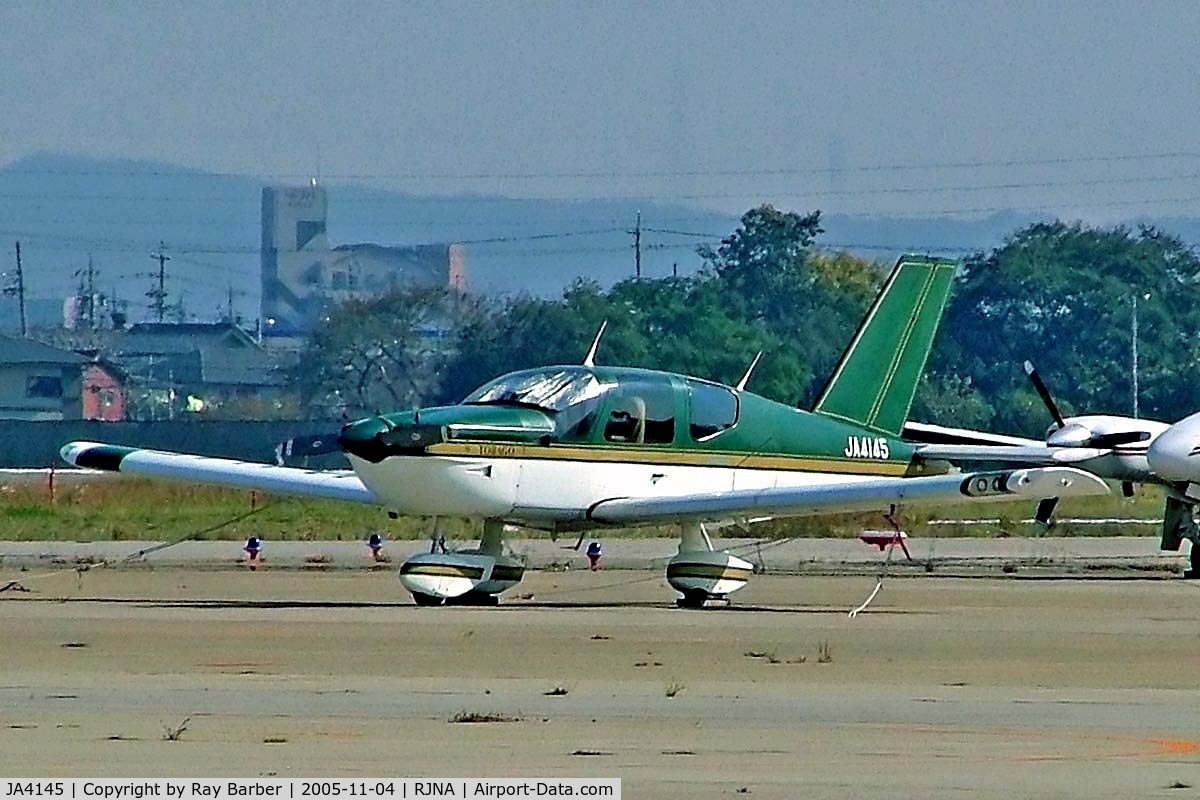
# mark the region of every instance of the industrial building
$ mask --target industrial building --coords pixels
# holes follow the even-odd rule
[[[262,190],[261,289],[261,314],[263,335],[295,335],[312,328],[327,307],[345,300],[372,297],[399,286],[436,285],[465,290],[465,252],[460,246],[451,244],[399,247],[365,244],[330,245],[327,234],[328,197],[324,188],[315,183],[306,187],[266,187]]]

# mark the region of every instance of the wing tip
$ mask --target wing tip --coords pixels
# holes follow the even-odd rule
[[[134,452],[136,448],[133,448],[88,441],[74,441],[66,444],[60,449],[60,456],[65,462],[82,468],[106,471],[119,472],[122,460],[130,453]]]

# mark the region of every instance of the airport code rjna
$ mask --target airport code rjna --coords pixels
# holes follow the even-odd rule
[[[197,798],[322,797],[410,797],[447,798],[595,797],[619,799],[621,792],[608,781],[575,780],[568,782],[509,779],[493,782],[482,780],[436,780],[406,779],[400,782],[401,792],[396,792],[396,782],[388,780],[375,782],[336,781],[326,782],[291,781],[282,784],[250,781],[229,782],[152,780],[135,782],[103,783],[76,779],[72,781],[7,781],[1,798],[26,798],[43,797],[64,798],[81,796],[101,800],[142,800],[146,798]]]

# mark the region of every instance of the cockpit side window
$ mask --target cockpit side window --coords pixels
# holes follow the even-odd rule
[[[703,441],[711,438],[732,427],[737,421],[739,408],[737,395],[728,388],[714,384],[689,379],[687,383],[690,397],[690,410],[689,427],[692,438],[697,441]]]
[[[607,441],[642,444],[672,444],[675,436],[675,392],[670,382],[623,381],[613,394],[604,430],[604,437]]]

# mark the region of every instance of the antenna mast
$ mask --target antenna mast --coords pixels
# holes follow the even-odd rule
[[[19,306],[20,328],[22,338],[27,335],[25,303],[25,292],[22,265],[20,244],[17,240],[15,244],[16,262],[16,284],[3,288],[3,294],[7,296],[17,295]]]
[[[146,293],[147,297],[151,299],[151,308],[154,312],[158,323],[163,323],[166,308],[165,275],[165,263],[171,259],[165,255],[165,245],[161,239],[159,250],[150,254],[151,258],[158,261],[159,265],[157,280],[157,286]]]
[[[88,324],[89,330],[95,330],[95,302],[96,298],[95,283],[95,272],[92,254],[89,253],[88,259],[87,276],[87,304]]]
[[[635,252],[635,277],[639,279],[642,277],[641,259],[642,251],[641,243],[642,225],[642,216],[639,209],[636,216],[636,224],[634,229],[626,232],[634,236],[633,248]]]

